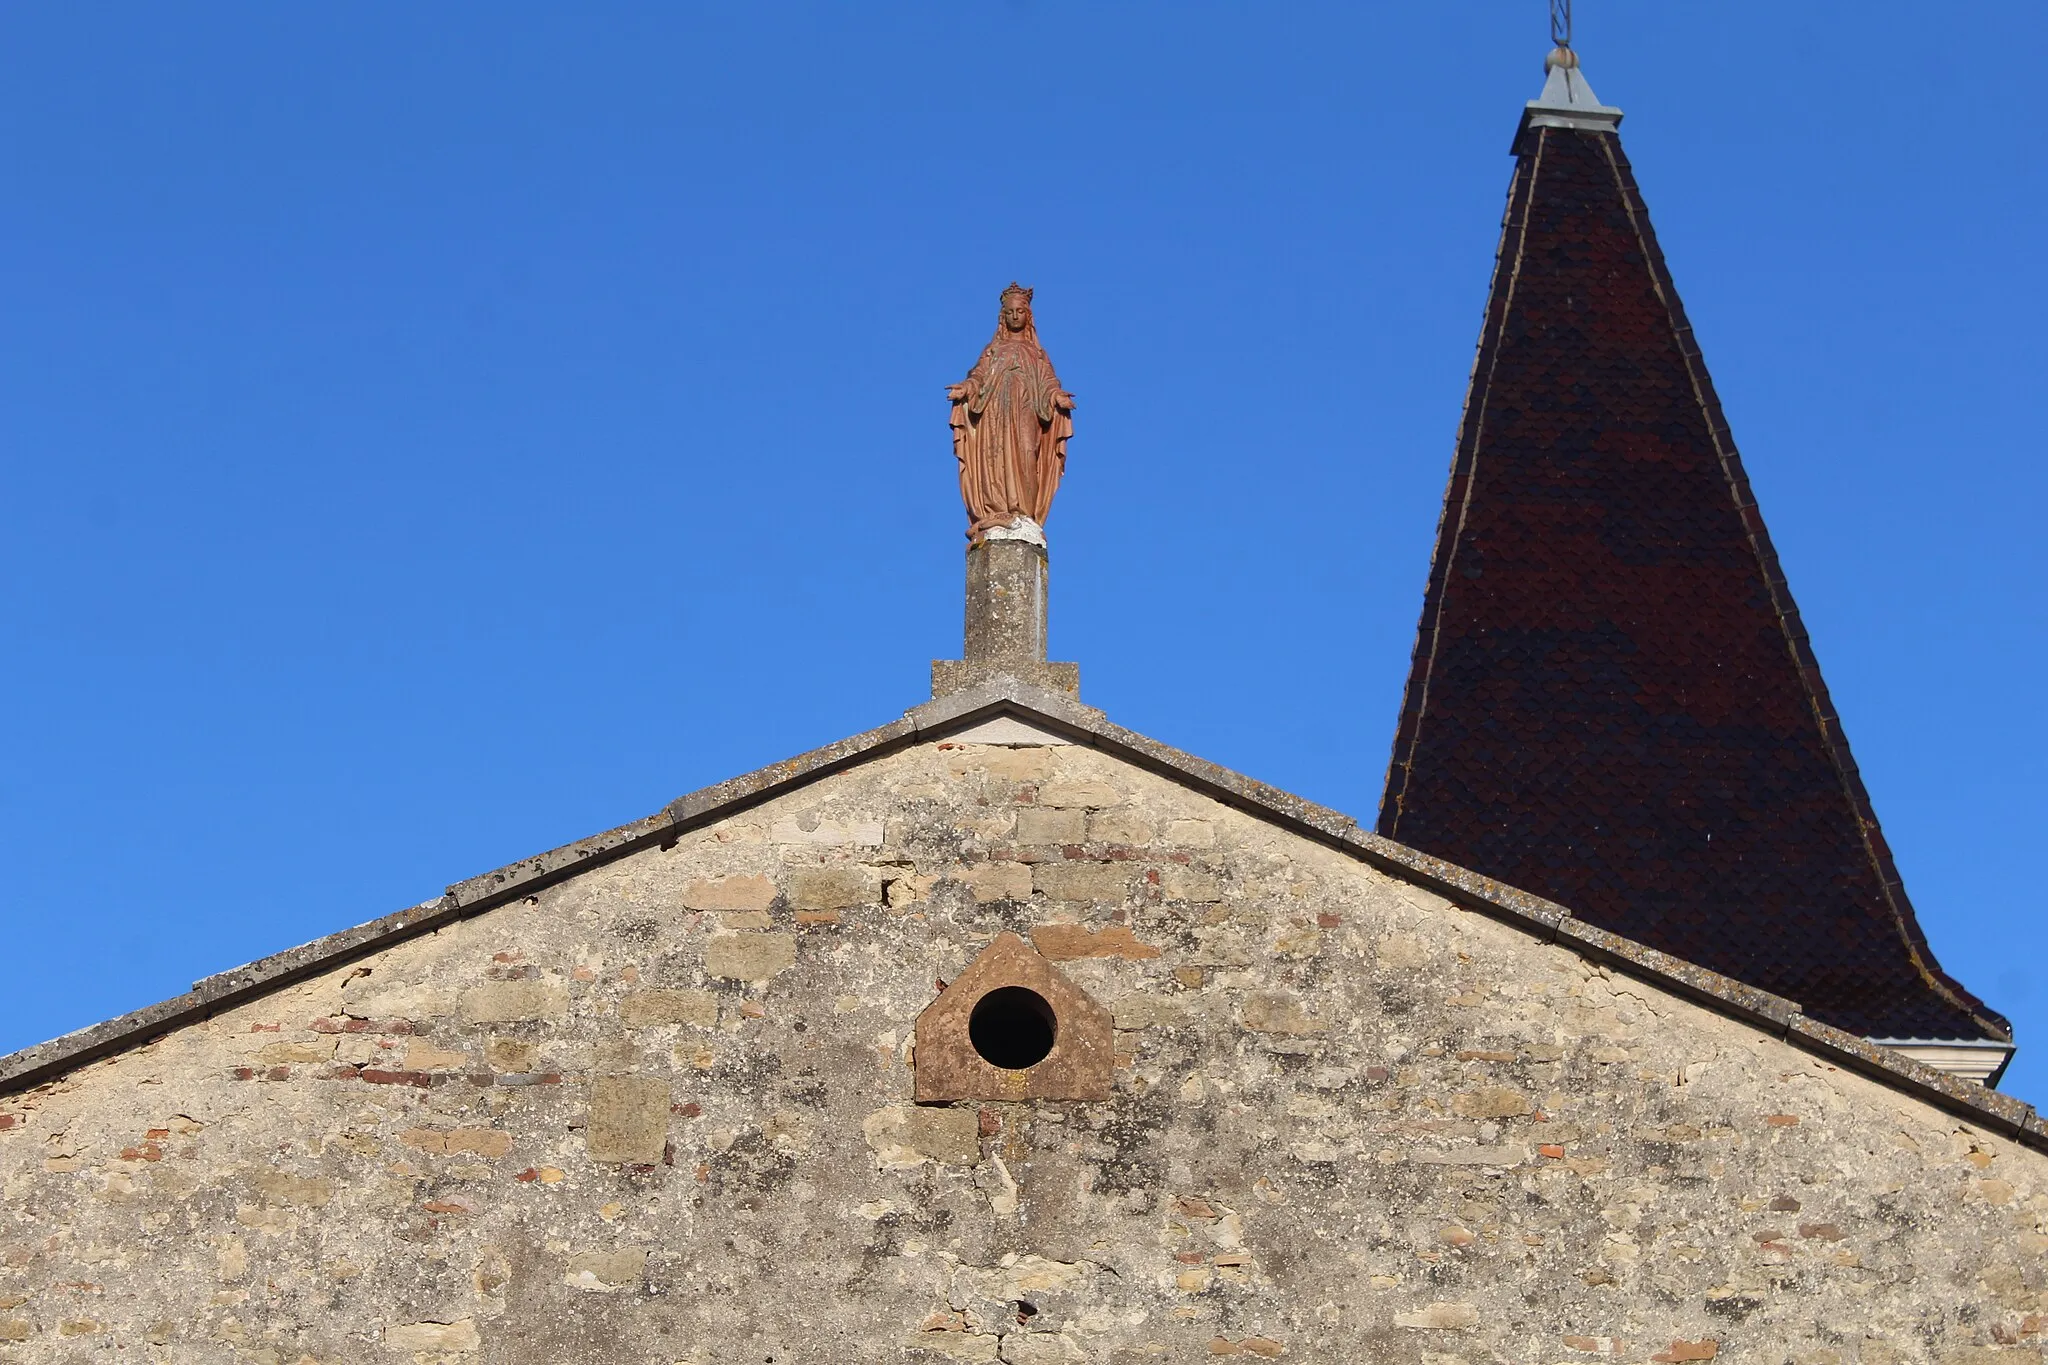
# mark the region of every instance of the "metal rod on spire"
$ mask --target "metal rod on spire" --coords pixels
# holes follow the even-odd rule
[[[1550,0],[1549,6],[1551,39],[1555,47],[1567,50],[1572,49],[1572,0]]]

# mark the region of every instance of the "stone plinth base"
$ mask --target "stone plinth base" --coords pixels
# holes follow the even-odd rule
[[[1045,546],[1026,540],[988,538],[970,545],[967,551],[964,627],[964,656],[967,661],[1043,662],[1047,652],[1048,555]]]
[[[1073,662],[992,663],[968,660],[933,660],[932,665],[932,696],[941,697],[998,675],[1007,675],[1034,686],[1079,698],[1079,665]]]
[[[1048,555],[1036,526],[1023,518],[967,547],[963,659],[933,662],[933,696],[941,696],[1000,674],[1049,690],[1078,696],[1078,664],[1047,662]]]

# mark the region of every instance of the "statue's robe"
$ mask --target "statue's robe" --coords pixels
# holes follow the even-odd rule
[[[1072,431],[1071,398],[1063,393],[1048,358],[1031,331],[1016,334],[1005,329],[990,343],[963,383],[964,394],[954,402],[951,419],[962,493],[970,518],[970,536],[977,537],[1022,515],[1043,526],[1064,468],[1065,444]]]

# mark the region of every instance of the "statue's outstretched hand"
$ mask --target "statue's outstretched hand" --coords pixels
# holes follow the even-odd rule
[[[964,401],[968,396],[968,386],[964,383],[955,383],[947,385],[947,397],[954,402]]]

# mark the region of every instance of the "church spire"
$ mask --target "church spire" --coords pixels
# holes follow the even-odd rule
[[[1548,57],[1543,92],[1523,112],[1501,244],[1451,474],[1378,828],[1383,835],[1557,901],[1592,923],[1798,1001],[1811,1016],[1874,1039],[1974,1040],[2000,1063],[2009,1027],[1936,964],[1888,852],[1619,140],[1621,110],[1599,103],[1568,44]]]

